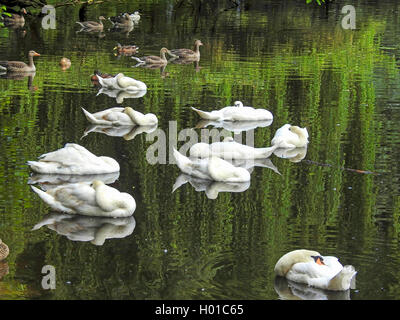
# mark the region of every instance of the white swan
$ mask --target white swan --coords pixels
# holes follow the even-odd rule
[[[28,184],[39,184],[41,189],[45,191],[55,188],[61,185],[76,183],[80,182],[85,183],[89,185],[95,180],[99,180],[107,184],[111,184],[115,182],[119,178],[120,172],[119,171],[111,173],[104,174],[82,175],[78,175],[56,174],[48,174],[34,173],[30,176],[28,180]]]
[[[118,104],[122,104],[124,100],[124,99],[131,98],[140,98],[144,96],[147,92],[147,89],[143,90],[133,91],[128,91],[116,89],[111,89],[102,87],[100,89],[96,95],[97,96],[101,94],[104,94],[110,97],[115,99]]]
[[[187,157],[183,155],[174,148],[174,155],[177,165],[182,172],[199,178],[223,182],[243,182],[250,181],[250,173],[246,169],[234,166],[230,163],[222,159],[215,157],[208,158],[195,160],[192,160]]]
[[[45,192],[31,185],[31,187],[39,196],[46,203],[54,210],[64,212],[70,214],[79,214],[87,216],[116,217],[127,217],[132,215],[136,208],[136,203],[133,197],[127,193],[121,193],[116,189],[106,185],[102,181],[96,180],[90,185],[83,183],[76,183],[64,185],[48,190]]]
[[[92,123],[97,125],[118,126],[135,125],[144,126],[152,126],[158,123],[157,117],[153,113],[144,114],[129,107],[121,108],[123,107],[114,107],[98,112],[92,114],[83,108],[82,109],[88,121]]]
[[[225,159],[256,159],[267,158],[271,155],[275,148],[255,148],[251,146],[244,145],[234,141],[232,137],[227,137],[221,142],[215,142],[211,144],[203,143],[204,142],[197,143],[192,146],[189,151],[191,157],[195,157],[204,158],[213,156]]]
[[[39,161],[28,161],[27,163],[34,172],[48,174],[76,174],[80,175],[99,174],[103,174],[117,172],[121,169],[117,161],[112,158],[103,156],[96,156],[80,145],[71,143],[67,143],[64,148],[48,153],[44,154],[39,157]]]
[[[200,117],[207,120],[218,121],[253,121],[272,120],[273,116],[271,112],[265,109],[256,109],[252,107],[247,106],[243,106],[242,102],[236,101],[233,106],[229,106],[221,109],[209,112],[202,111],[192,107],[193,110],[198,113]]]
[[[342,291],[347,290],[353,286],[356,273],[354,267],[350,265],[342,266],[336,257],[330,256],[322,256],[316,251],[301,249],[289,252],[281,257],[276,264],[274,270],[276,275],[284,277],[292,281],[307,284],[307,285],[327,290]]]
[[[97,75],[99,83],[102,87],[110,89],[122,90],[131,91],[136,91],[147,90],[147,87],[145,83],[126,76],[122,73],[118,73],[115,77],[111,78],[102,78],[101,76]]]
[[[89,241],[95,245],[103,245],[107,239],[120,238],[124,238],[130,235],[134,231],[136,224],[134,217],[132,216],[121,218],[113,218],[93,217],[56,213],[51,213],[43,218],[40,222],[35,225],[31,230],[37,230],[44,226],[55,231],[59,234],[65,236],[70,240],[75,241]]]
[[[271,148],[275,149],[280,148],[299,148],[306,147],[308,143],[308,136],[309,138],[308,132],[306,128],[301,128],[297,126],[293,126],[289,124],[285,124],[285,125],[278,129],[275,134],[271,142]]]
[[[221,128],[238,134],[245,131],[253,130],[260,127],[266,127],[271,125],[273,121],[271,118],[270,120],[254,121],[234,121],[236,122],[228,121],[218,121],[206,120],[202,120],[197,123],[196,128],[205,128],[211,125],[215,128]]]

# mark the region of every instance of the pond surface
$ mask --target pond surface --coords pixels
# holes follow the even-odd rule
[[[308,4],[303,1],[243,1],[234,9],[229,1],[194,8],[187,3],[175,8],[174,1],[125,1],[89,6],[84,14],[88,20],[139,10],[142,18],[130,33],[112,32],[107,21],[104,34],[78,32],[79,6],[64,6],[56,9],[56,29],[43,29],[39,18],[29,17],[23,29],[0,28],[0,60],[27,60],[27,51],[34,50],[42,55],[34,59],[37,69],[34,79],[0,79],[0,238],[10,247],[10,255],[1,266],[9,271],[0,282],[0,299],[255,299],[272,300],[294,297],[283,284],[276,283],[273,269],[276,262],[284,253],[301,247],[340,257],[341,264],[351,264],[357,269],[356,288],[340,296],[326,295],[321,298],[364,299],[400,299],[400,221],[399,162],[400,80],[399,67],[400,47],[399,4],[395,1],[355,1],[357,30],[346,30],[341,27],[343,1],[336,1],[328,7]],[[62,148],[67,143],[78,143],[95,154],[113,157],[122,166],[119,175],[109,177],[109,185],[134,197],[137,207],[132,217],[122,222],[124,235],[106,240],[100,245],[65,236],[77,226],[105,223],[71,219],[55,228],[35,226],[54,212],[31,190],[32,178],[27,162],[42,154]],[[255,147],[268,147],[276,130],[287,122],[307,128],[310,135],[308,149],[295,160],[282,158],[276,153],[252,169],[250,184],[234,192],[224,192],[223,186],[207,185],[181,177],[179,169],[170,160],[168,151],[175,145],[180,148],[189,140],[187,128],[201,136],[200,120],[190,107],[209,111],[232,105],[237,99],[250,106],[269,109],[275,115],[272,124],[238,135],[234,138],[254,137]],[[155,113],[159,120],[157,130],[116,136],[94,131],[84,134],[89,124],[80,107],[94,113],[118,105],[127,106],[144,113]],[[160,48],[192,48],[195,38],[203,42],[199,64],[182,65],[169,63],[165,69],[131,68],[137,63],[128,56],[115,56],[116,43],[139,45],[139,55],[158,55]],[[95,69],[114,74],[120,72],[147,83],[146,95],[136,97],[119,97],[102,93],[89,80]],[[46,265],[54,266],[56,273],[56,290],[42,289],[42,267]],[[157,141],[168,150],[158,155],[159,161],[148,161],[148,155]],[[57,63],[66,56],[73,64],[63,72]]]

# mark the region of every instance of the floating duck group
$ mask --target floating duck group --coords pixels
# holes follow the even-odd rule
[[[84,147],[74,143],[67,143],[63,148],[41,155],[37,161],[28,161],[31,170],[40,175],[60,175],[85,177],[89,175],[100,176],[99,180],[92,177],[82,181],[66,183],[44,190],[32,186],[33,191],[54,210],[63,213],[46,219],[34,228],[37,229],[44,225],[56,227],[55,222],[67,219],[63,214],[107,218],[126,218],[131,216],[136,208],[135,199],[129,194],[106,185],[103,175],[119,173],[120,166],[115,159],[105,156],[96,156]],[[279,150],[282,157],[289,157],[290,152],[297,148],[305,150],[309,142],[308,129],[289,124],[285,124],[276,131],[269,147],[257,148],[241,144],[228,137],[221,142],[207,143],[195,143],[189,150],[190,158],[173,149],[173,153],[176,163],[182,174],[174,185],[174,190],[188,181],[206,191],[210,199],[215,199],[219,191],[238,192],[248,189],[251,176],[247,168],[234,164],[238,160],[266,159]],[[349,265],[344,266],[334,256],[323,256],[316,251],[300,249],[292,251],[282,256],[277,262],[274,269],[276,275],[290,281],[325,290],[344,291],[352,287],[356,273],[354,267]],[[275,119],[269,110],[244,106],[242,102],[236,101],[233,106],[228,106],[219,110],[207,111],[192,108],[202,120],[220,127],[255,128],[259,122],[268,125]],[[119,128],[129,126],[137,127],[156,126],[159,120],[153,113],[144,114],[129,107],[116,107],[93,113],[82,108],[85,117],[92,125]],[[173,49],[161,48],[159,56],[131,57],[141,65],[155,65],[164,66],[168,63],[166,53],[174,59],[192,61],[200,61],[200,47],[204,44],[199,40],[195,40],[193,49]],[[105,89],[131,92],[146,91],[147,87],[144,82],[128,77],[121,73],[114,75],[104,74],[96,70],[92,80]],[[6,72],[29,73],[37,71],[32,58],[41,55],[32,50],[28,54],[28,64],[17,61],[0,61],[0,71]],[[139,12],[132,14],[125,13],[108,19],[115,28],[131,27],[140,20]],[[78,21],[82,31],[102,31],[104,27],[103,22],[107,20],[104,16],[100,16],[98,21]],[[137,53],[139,47],[119,45],[115,48],[119,54],[133,55]],[[85,239],[101,245],[108,236],[106,232],[96,238],[90,231]],[[3,21],[10,25],[24,23],[23,13],[19,15],[13,15]],[[5,259],[9,252],[8,246],[0,240],[0,260]],[[62,59],[60,65],[65,69],[69,68],[71,61]],[[132,232],[132,221],[122,223],[130,226],[125,233]],[[113,229],[118,224],[110,222]],[[79,219],[81,224],[90,223]]]

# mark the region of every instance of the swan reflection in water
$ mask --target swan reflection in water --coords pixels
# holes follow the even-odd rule
[[[173,192],[175,191],[183,185],[189,182],[195,190],[195,191],[200,192],[204,191],[206,195],[209,199],[217,199],[219,192],[233,192],[238,193],[246,191],[250,186],[250,181],[244,182],[229,182],[218,182],[206,179],[201,179],[187,174],[181,173],[177,178],[173,186]],[[272,170],[276,173],[280,175],[280,173],[276,167],[273,164],[270,159],[255,159],[247,160],[243,159],[237,160],[225,160],[231,163],[236,167],[240,167],[246,169],[251,173],[254,167],[259,167],[268,168]],[[190,157],[189,159],[198,159]]]
[[[56,232],[60,235],[65,236],[70,240],[75,241],[91,242],[92,244],[100,246],[104,244],[107,239],[124,238],[132,234],[136,226],[136,222],[133,216],[121,218],[89,217],[88,216],[64,214],[58,213],[51,213],[33,227],[32,230],[37,230],[44,226]]]
[[[274,288],[278,295],[280,299],[285,300],[350,300],[350,290],[342,291],[323,290],[303,284],[294,282],[287,279],[276,275],[274,283]]]
[[[297,148],[287,149],[281,148],[275,149],[273,153],[276,156],[280,158],[287,159],[292,162],[296,163],[299,162],[304,159],[307,153],[307,147],[301,147]]]
[[[111,184],[115,182],[119,177],[120,173],[119,171],[114,173],[91,175],[78,175],[56,174],[46,174],[34,173],[30,176],[28,180],[28,184],[39,184],[42,190],[46,191],[57,187],[61,185],[64,185],[76,183],[85,183],[89,186],[93,181],[98,180],[102,181],[105,184]]]
[[[204,191],[208,199],[217,199],[219,192],[243,192],[247,190],[250,186],[250,181],[244,182],[220,182],[209,180],[197,178],[186,174],[180,174],[177,178],[173,186],[173,192],[177,190],[180,187],[188,182],[194,187],[195,191],[200,192]]]
[[[124,90],[101,88],[98,92],[96,96],[101,95],[99,94],[104,94],[112,98],[115,98],[118,104],[122,104],[124,100],[124,99],[133,98],[140,98],[144,96],[147,92],[147,90],[140,90],[131,92]]]
[[[106,134],[107,136],[120,137],[128,141],[134,139],[138,134],[144,133],[148,134],[153,132],[157,129],[158,125],[156,124],[151,126],[121,126],[117,127],[113,126],[95,125],[91,125],[86,128],[81,138],[81,139],[88,135],[89,133],[94,132]]]
[[[242,132],[247,131],[253,130],[257,128],[267,127],[272,124],[273,120],[253,121],[218,121],[206,120],[202,120],[198,122],[195,128],[205,128],[209,126],[216,128],[221,128],[238,134]]]

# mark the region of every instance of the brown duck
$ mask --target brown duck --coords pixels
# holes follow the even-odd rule
[[[203,44],[200,40],[196,40],[194,44],[194,50],[188,49],[174,49],[170,50],[171,56],[176,57],[174,58],[178,57],[182,59],[186,59],[199,60],[200,58],[200,52],[199,47],[203,45]]]
[[[11,13],[11,16],[3,15],[2,18],[3,21],[5,26],[13,26],[20,27],[24,26],[25,22],[25,20],[24,15],[28,13],[24,7],[20,12],[21,13]]]
[[[80,30],[88,30],[93,31],[95,30],[102,31],[104,26],[103,25],[102,21],[105,20],[107,20],[102,16],[99,17],[99,22],[93,21],[87,21],[81,22],[79,21],[75,22],[82,26],[82,29]]]
[[[9,254],[9,249],[7,245],[0,239],[0,261],[4,260],[5,259],[6,259]]]
[[[140,48],[135,45],[124,45],[124,46],[119,43],[118,43],[116,47],[114,47],[114,50],[117,50],[117,53],[120,55],[129,55],[136,54],[139,49]]]
[[[31,50],[28,54],[29,62],[28,64],[18,61],[0,61],[0,71],[15,72],[19,73],[26,72],[35,72],[36,68],[33,61],[33,57],[35,56],[39,56],[41,55],[35,52],[36,51]]]
[[[155,55],[141,57],[141,58],[136,57],[132,57],[132,59],[134,59],[139,62],[139,65],[144,65],[142,64],[151,65],[165,65],[169,62],[168,61],[166,58],[165,54],[168,53],[171,55],[170,50],[164,47],[160,49],[160,56],[153,56]]]

